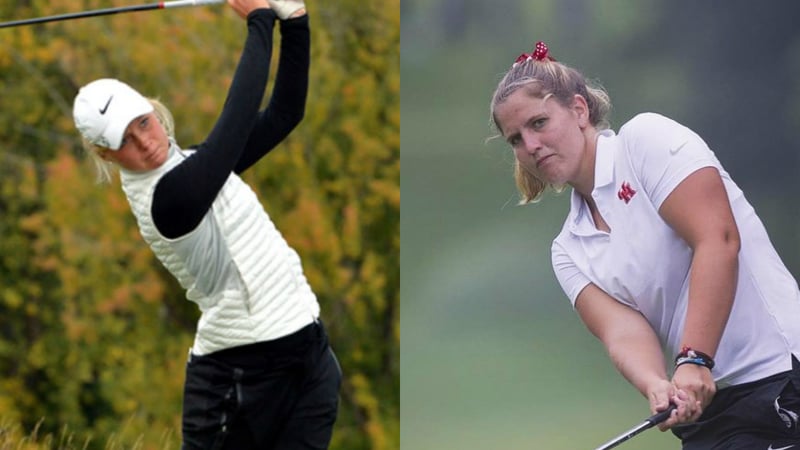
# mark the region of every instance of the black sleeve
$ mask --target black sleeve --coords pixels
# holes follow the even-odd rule
[[[161,234],[168,238],[176,238],[186,234],[195,228],[206,214],[221,188],[239,161],[258,118],[258,111],[266,87],[272,50],[272,36],[276,15],[271,9],[259,9],[252,12],[247,19],[248,32],[243,51],[238,64],[222,111],[207,139],[196,147],[197,151],[171,170],[160,179],[155,189],[152,207],[152,214],[155,225]]]
[[[310,61],[310,36],[308,16],[304,16],[280,22],[281,40],[279,62],[273,92],[267,108],[260,113],[256,124],[248,140],[246,147],[234,169],[237,174],[242,173],[270,151],[288,135],[300,122],[304,116],[308,85],[308,77]]]

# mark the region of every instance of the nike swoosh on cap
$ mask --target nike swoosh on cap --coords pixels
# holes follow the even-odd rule
[[[770,445],[767,450],[784,450],[789,449],[795,447],[795,445],[790,445],[785,447],[775,448],[770,444]]]
[[[111,95],[103,108],[99,110],[100,114],[103,115],[105,114],[109,106],[112,99],[113,99],[113,95]]]

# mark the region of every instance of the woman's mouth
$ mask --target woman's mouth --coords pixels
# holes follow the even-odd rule
[[[144,156],[144,160],[149,162],[155,159],[159,156],[160,153],[158,148],[157,147],[152,150],[148,151]]]
[[[541,158],[536,161],[536,167],[539,168],[550,158],[555,155],[552,154],[550,155],[548,155]]]

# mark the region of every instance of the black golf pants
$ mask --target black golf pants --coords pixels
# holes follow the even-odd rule
[[[327,449],[337,413],[338,397],[342,373],[321,322],[310,325],[291,335],[276,340],[227,349],[204,356],[191,355],[187,365],[183,407],[183,450],[252,450]]]
[[[696,423],[673,427],[672,432],[682,440],[682,450],[761,450],[800,449],[800,362],[793,356],[793,369],[755,382],[725,388],[719,391]]]

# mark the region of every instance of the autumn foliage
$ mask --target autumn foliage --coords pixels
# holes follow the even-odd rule
[[[186,355],[191,344],[198,311],[144,243],[117,180],[109,186],[95,185],[93,170],[83,153],[71,117],[72,101],[80,86],[99,77],[116,77],[165,103],[176,117],[178,143],[188,146],[204,139],[220,112],[246,32],[244,22],[224,5],[135,13],[0,30],[0,430],[60,434],[66,427],[75,437],[75,448],[106,448],[112,440],[124,448],[179,448],[181,399]],[[289,243],[300,253],[308,278],[321,303],[323,317],[345,373],[340,414],[331,448],[342,449],[399,449],[399,89],[399,0],[368,2],[345,0],[332,3],[307,2],[312,28],[311,86],[305,119],[282,145],[244,175]],[[18,2],[0,0],[0,21],[132,4],[119,1],[38,0]]]

